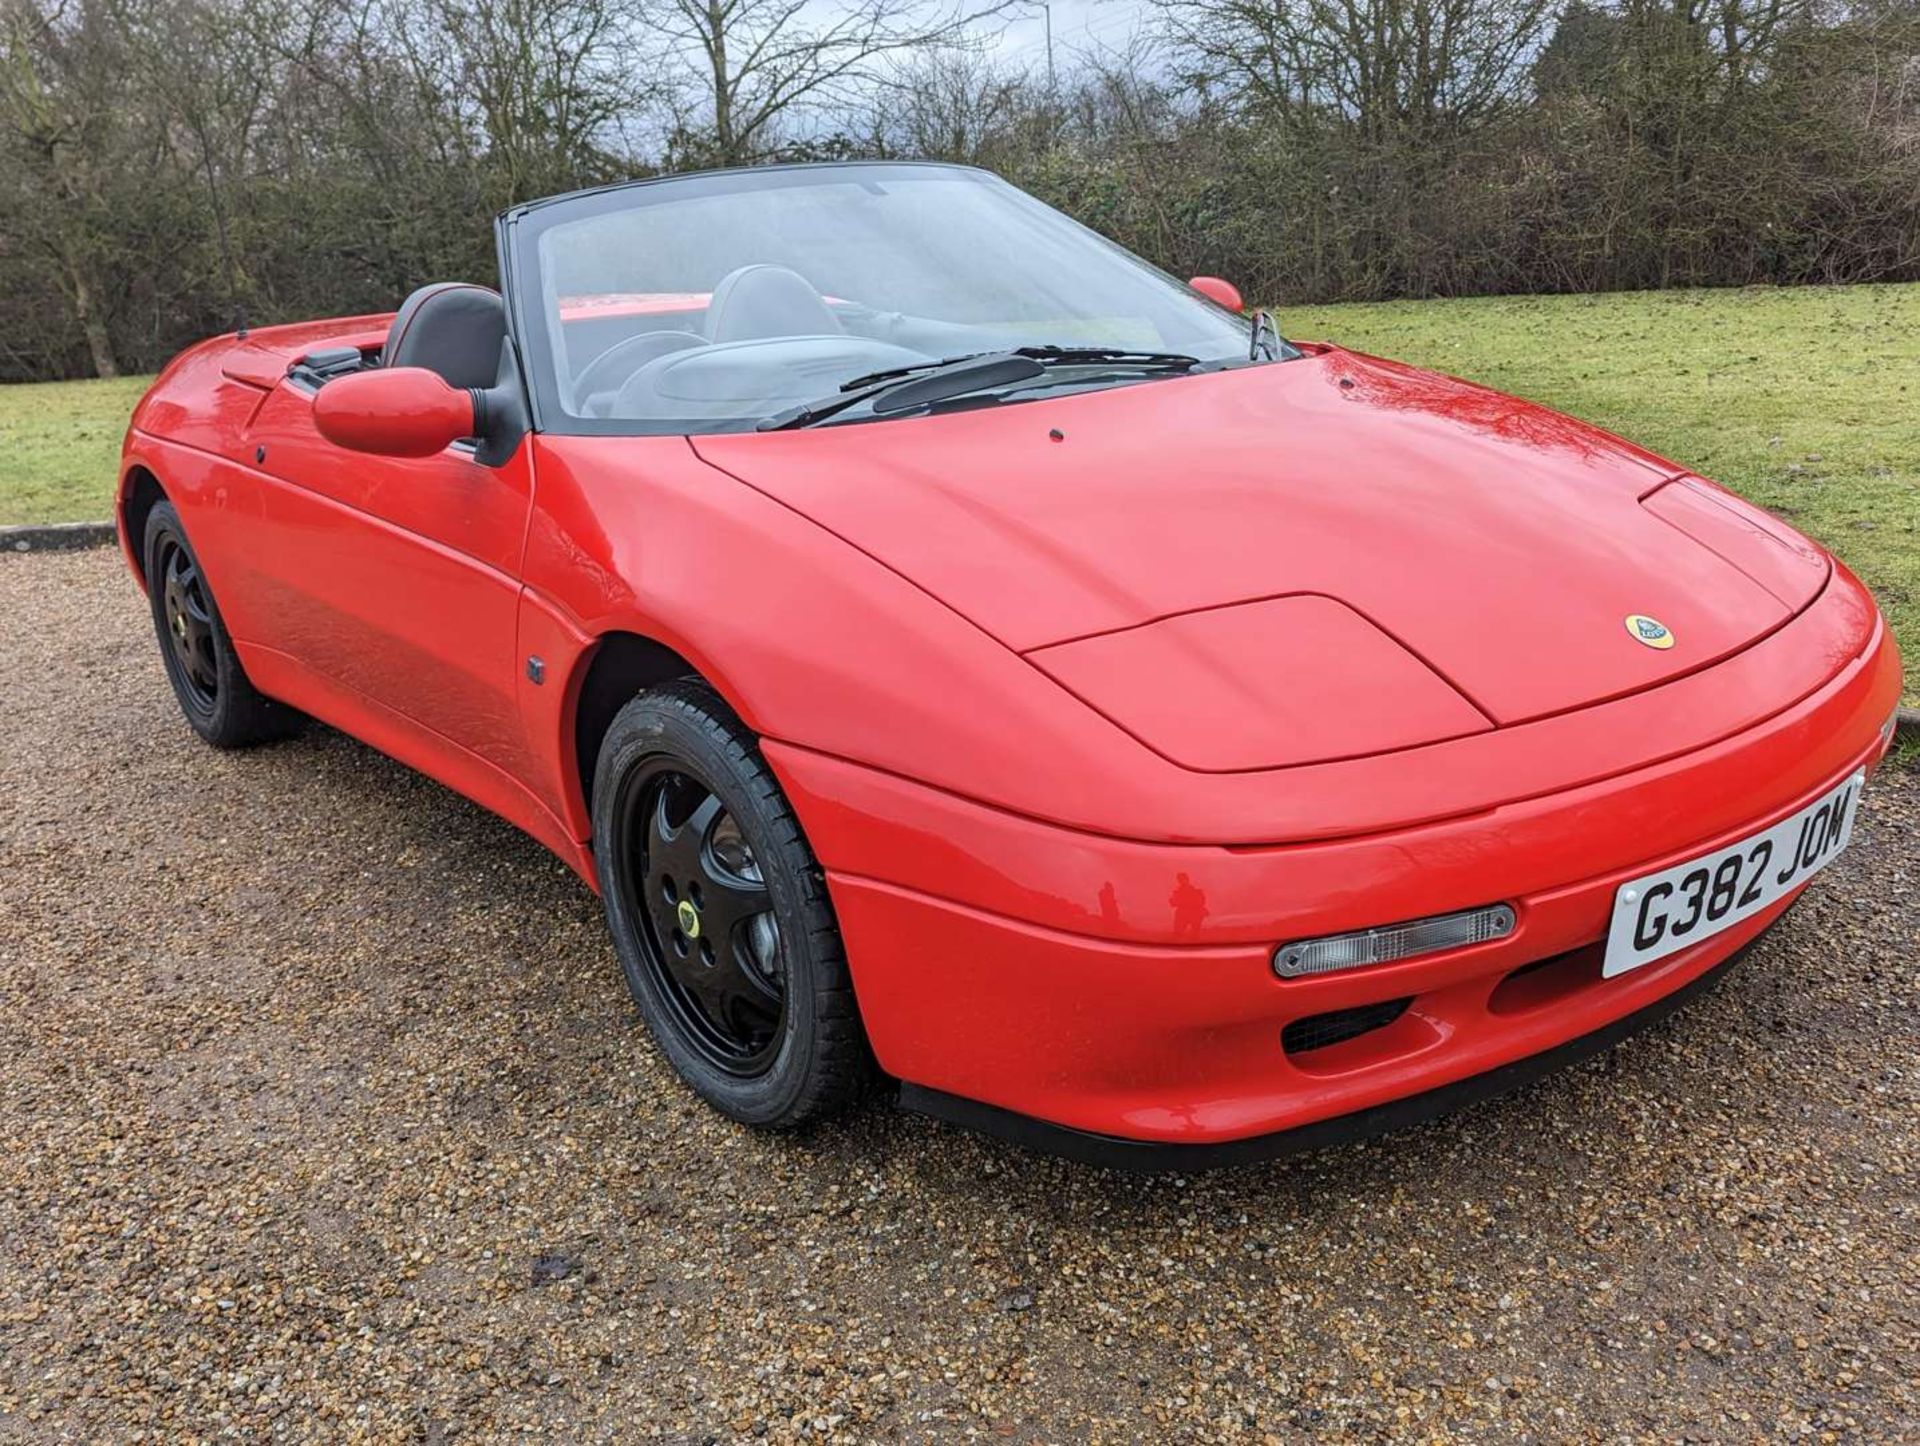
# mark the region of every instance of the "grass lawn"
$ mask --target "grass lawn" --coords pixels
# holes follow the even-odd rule
[[[0,525],[104,519],[111,517],[120,449],[131,409],[152,378],[140,377],[111,380],[0,386]]]
[[[1920,285],[1451,300],[1283,309],[1278,319],[1287,334],[1329,340],[1468,378],[1534,399],[1602,425],[1727,485],[1792,520],[1841,555],[1876,591],[1911,659],[1920,659]],[[0,523],[106,518],[110,512],[117,451],[128,413],[145,380],[0,387]]]
[[[1876,592],[1908,659],[1909,703],[1920,689],[1920,284],[1906,285],[1475,299],[1290,308],[1277,313],[1282,332],[1407,361],[1530,398],[1608,428],[1725,485],[1792,521],[1844,559]]]

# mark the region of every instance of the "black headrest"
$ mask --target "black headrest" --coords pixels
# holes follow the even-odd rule
[[[390,327],[382,357],[383,365],[425,367],[438,373],[452,386],[486,388],[495,384],[507,324],[501,295],[486,287],[463,283],[435,283],[416,290],[403,303]]]

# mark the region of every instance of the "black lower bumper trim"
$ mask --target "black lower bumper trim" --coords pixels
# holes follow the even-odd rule
[[[1417,1123],[1508,1091],[1605,1050],[1668,1015],[1713,985],[1759,941],[1765,931],[1726,959],[1678,989],[1635,1012],[1560,1045],[1434,1089],[1289,1130],[1218,1143],[1192,1144],[1133,1139],[1080,1130],[904,1081],[899,1086],[899,1104],[903,1108],[1078,1162],[1136,1172],[1185,1172],[1262,1162],[1303,1151],[1354,1141]]]

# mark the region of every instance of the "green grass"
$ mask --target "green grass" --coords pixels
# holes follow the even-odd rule
[[[1452,300],[1284,309],[1282,331],[1410,361],[1532,398],[1602,425],[1723,483],[1795,522],[1845,559],[1877,593],[1910,657],[1920,658],[1920,285]],[[146,379],[0,387],[0,523],[106,518],[110,512],[118,447],[129,411]]]
[[[0,525],[105,519],[111,516],[120,449],[131,409],[152,378],[140,377],[111,380],[0,386]]]
[[[1277,313],[1283,333],[1400,359],[1531,398],[1609,429],[1722,483],[1784,517],[1831,548],[1875,591],[1909,660],[1920,660],[1920,284],[1481,299],[1289,308]],[[1909,662],[1909,702],[1920,679],[1920,663]]]
[[[1886,765],[1920,777],[1920,733],[1904,729],[1896,738],[1894,747]]]

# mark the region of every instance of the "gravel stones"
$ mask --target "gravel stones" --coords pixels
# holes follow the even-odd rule
[[[590,893],[531,841],[431,783],[323,727],[268,750],[224,756],[194,742],[167,693],[146,616],[115,553],[0,558],[0,1040],[0,1440],[860,1440],[1910,1440],[1920,1433],[1916,1173],[1920,1152],[1920,779],[1886,772],[1871,785],[1854,846],[1783,927],[1713,993],[1612,1053],[1505,1099],[1373,1142],[1207,1177],[1136,1179],[1060,1163],[874,1106],[797,1138],[764,1138],[727,1125],[679,1086],[635,1022]]]

